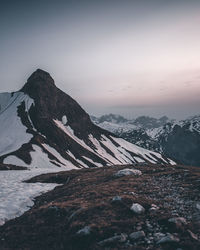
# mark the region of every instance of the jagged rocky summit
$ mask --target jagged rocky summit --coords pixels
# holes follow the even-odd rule
[[[116,164],[147,163],[175,164],[175,162],[158,153],[147,150],[130,143],[103,129],[92,123],[89,116],[74,99],[55,86],[55,83],[50,74],[38,68],[30,77],[20,91],[9,93],[0,93],[0,127],[1,125],[0,135],[1,139],[0,144],[0,162],[6,164],[10,164],[32,168],[47,168],[52,166],[65,167],[68,169],[78,168],[97,167]]]

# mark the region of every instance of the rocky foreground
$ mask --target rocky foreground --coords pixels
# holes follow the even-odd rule
[[[45,182],[62,184],[51,191],[37,198],[34,207],[19,218],[9,221],[0,228],[0,249],[24,249],[28,250],[39,249],[131,249],[200,249],[200,169],[195,167],[152,165],[128,165],[124,166],[118,166],[88,169],[75,170],[38,176],[28,181],[31,182]]]

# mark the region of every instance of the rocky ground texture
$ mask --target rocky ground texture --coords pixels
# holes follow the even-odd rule
[[[29,182],[45,182],[62,184],[51,191],[42,195],[35,200],[35,205],[22,216],[8,222],[0,228],[0,249],[4,250],[13,249],[39,250],[44,249],[140,249],[168,249],[173,250],[200,249],[200,169],[196,167],[153,165],[137,165],[117,166],[76,170],[43,175],[32,178]]]

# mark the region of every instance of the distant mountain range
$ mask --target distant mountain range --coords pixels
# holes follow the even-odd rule
[[[121,116],[111,114],[109,115],[105,115],[99,118],[92,117],[93,122],[99,126],[110,131],[119,136],[130,142],[147,149],[156,151],[170,157],[180,163],[188,165],[193,165],[200,166],[200,156],[199,152],[200,146],[200,116],[195,116],[178,122],[174,120],[170,120],[168,117],[164,116],[158,119],[146,116],[141,116],[135,119],[131,120],[126,119]]]
[[[124,125],[127,124],[129,126],[131,124],[136,126],[137,127],[148,129],[155,128],[162,126],[169,122],[171,122],[174,120],[170,120],[167,116],[164,116],[158,119],[152,117],[146,116],[140,116],[135,119],[129,120],[120,115],[112,114],[109,114],[98,117],[92,116],[91,117],[92,121],[96,123],[97,124],[101,124],[101,126],[106,126],[107,123],[111,123],[110,125],[112,128],[112,125],[116,124],[120,125],[121,123],[125,129],[125,127]]]
[[[65,167],[69,169],[80,168],[96,167],[117,164],[123,164],[143,162],[160,163],[169,163],[174,164],[174,162],[158,153],[146,150],[130,143],[108,131],[105,130],[92,123],[88,114],[83,110],[79,104],[68,95],[56,87],[55,83],[50,74],[38,68],[29,78],[20,91],[0,94],[0,163],[9,164],[34,168]],[[120,122],[126,122],[126,119],[116,118]]]

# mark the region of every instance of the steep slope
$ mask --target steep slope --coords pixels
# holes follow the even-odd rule
[[[197,166],[200,166],[200,157],[199,153],[200,143],[200,116],[195,116],[176,123],[171,123],[167,124],[162,128],[155,133],[154,134],[154,138],[156,139],[157,143],[156,147],[159,148],[159,151],[162,152],[170,157],[172,157],[182,164]]]
[[[0,94],[0,128],[1,126],[0,133],[0,155],[4,155],[14,151],[21,147],[21,145],[26,143],[29,142],[32,137],[31,133],[26,133],[26,129],[27,129],[22,123],[20,118],[18,115],[18,108],[21,104],[22,102],[24,103],[24,107],[26,110],[30,109],[31,104],[32,106],[33,101],[28,95],[24,95],[24,94],[20,92],[15,92],[17,93],[9,94],[11,93],[6,93]]]
[[[169,157],[182,164],[194,166],[200,166],[200,157],[199,153],[200,143],[200,116],[195,116],[178,122],[174,122],[168,123],[158,128],[144,130],[144,129],[128,131],[129,132],[117,134],[132,143],[136,143],[138,145],[143,147],[154,151],[159,152]]]
[[[174,162],[158,154],[133,145],[105,130],[100,128],[92,123],[88,114],[81,108],[79,104],[68,95],[56,87],[53,79],[48,73],[38,68],[29,78],[21,90],[11,94],[5,93],[0,95],[1,115],[0,113],[1,134],[2,138],[0,148],[0,162],[22,166],[27,166],[33,168],[37,168],[53,166],[65,166],[69,169],[73,168],[88,167],[93,167],[116,164],[124,164],[137,162],[168,163],[174,164]]]

